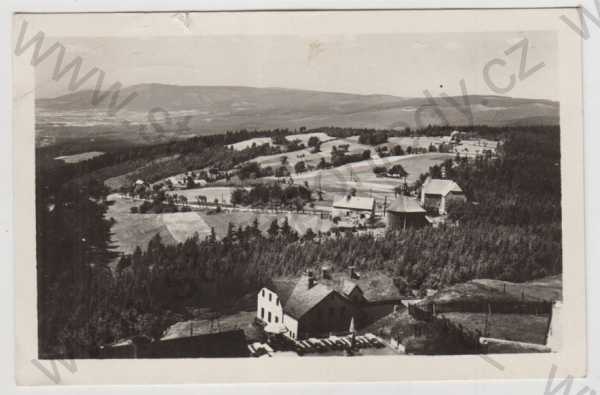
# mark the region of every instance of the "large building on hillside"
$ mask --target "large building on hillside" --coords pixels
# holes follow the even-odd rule
[[[399,298],[387,300],[369,301],[365,298],[362,289],[354,282],[347,279],[332,278],[331,274],[323,275],[318,280],[311,271],[296,280],[275,281],[259,290],[257,297],[257,318],[266,324],[270,323],[281,324],[287,329],[288,336],[295,339],[303,339],[308,337],[326,335],[332,332],[343,332],[348,330],[352,318],[357,328],[393,311],[394,306],[401,303]]]
[[[430,224],[426,217],[426,210],[423,209],[415,199],[405,196],[401,196],[392,202],[387,210],[388,224],[389,227],[395,229],[405,229],[413,227],[420,227]]]
[[[449,201],[454,200],[466,201],[466,197],[463,191],[457,183],[451,180],[445,179],[434,179],[428,178],[423,185],[421,191],[421,206],[427,210],[433,210],[437,211],[442,215],[447,214],[447,209]]]

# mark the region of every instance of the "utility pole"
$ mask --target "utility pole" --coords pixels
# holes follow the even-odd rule
[[[387,195],[384,195],[384,206],[383,204],[384,208],[383,213],[384,217],[386,215],[387,205]]]
[[[318,176],[318,180],[319,190],[320,194],[318,195],[322,196],[322,192],[321,177],[321,171],[319,171]]]
[[[488,312],[486,315],[485,325],[484,332],[484,336],[489,336],[489,322],[491,315],[491,306],[488,302]]]

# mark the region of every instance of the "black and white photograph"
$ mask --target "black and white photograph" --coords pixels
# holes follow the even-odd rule
[[[566,50],[560,35],[577,35],[552,12],[539,18],[562,28],[483,26],[458,29],[462,16],[450,13],[442,26],[401,30],[374,28],[380,15],[394,19],[396,12],[378,12],[361,21],[363,12],[268,12],[261,27],[256,13],[179,13],[160,14],[20,15],[14,19],[14,58],[29,69],[28,99],[31,105],[32,199],[31,264],[33,299],[36,360],[122,360],[191,359],[228,366],[229,361],[316,361],[371,360],[427,363],[441,357],[471,356],[494,370],[504,355],[550,356],[585,346],[585,339],[571,334],[586,323],[569,304],[581,300],[578,291],[567,293],[564,283],[580,288],[583,255],[565,253],[583,245],[579,203],[565,200],[580,194],[581,131],[564,125],[580,126],[579,98],[565,95],[564,73]],[[142,30],[164,22],[174,29],[146,35]],[[53,33],[34,22],[55,19],[58,26]],[[114,35],[102,33],[104,21],[117,27]],[[568,233],[575,240],[566,245],[566,217],[573,218]],[[414,18],[408,10],[402,20]]]

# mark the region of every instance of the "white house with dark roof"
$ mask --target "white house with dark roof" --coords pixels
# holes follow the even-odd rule
[[[341,218],[346,217],[356,216],[364,218],[367,218],[373,215],[375,210],[375,199],[370,197],[360,197],[348,195],[346,196],[339,197],[332,203],[332,216]]]
[[[450,200],[457,200],[466,201],[466,197],[463,191],[457,183],[451,180],[445,179],[434,179],[428,178],[423,185],[421,191],[421,206],[427,210],[433,209],[438,211],[442,215],[447,213],[447,205]]]
[[[287,281],[279,282],[275,281],[268,286],[262,288],[258,293],[257,310],[257,318],[266,323],[281,323],[287,328],[289,337],[296,339],[301,339],[312,335],[347,330],[352,318],[356,314],[355,307],[350,299],[331,287],[317,282],[314,277],[305,275],[300,278],[293,286]]]
[[[296,339],[302,339],[314,336],[327,335],[332,332],[344,332],[348,330],[352,318],[359,327],[393,311],[394,306],[401,303],[399,299],[368,301],[365,297],[361,288],[355,281],[350,281],[347,276],[323,277],[318,279],[310,272],[295,281],[285,280],[276,280],[259,290],[257,297],[257,318],[266,324],[273,323],[281,323],[287,328],[289,337]]]

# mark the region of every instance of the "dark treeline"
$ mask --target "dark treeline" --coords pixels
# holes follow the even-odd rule
[[[263,183],[252,186],[250,189],[241,188],[237,188],[232,192],[231,199],[231,203],[235,205],[248,205],[257,206],[280,207],[290,207],[297,210],[301,210],[305,205],[313,200],[312,195],[312,191],[307,187],[303,185],[281,185],[281,183]]]
[[[531,131],[513,132],[506,136],[503,143],[499,148],[498,158],[494,159],[485,156],[479,157],[472,163],[464,159],[458,161],[458,167],[446,163],[447,177],[457,181],[467,196],[470,202],[453,204],[449,209],[450,218],[468,222],[478,222],[502,225],[524,225],[557,224],[560,229],[561,217],[560,139],[559,128],[549,128],[544,132],[535,130]],[[430,170],[437,177],[441,176],[441,168],[437,166]]]
[[[81,177],[86,181],[91,178],[98,178],[103,180],[107,178],[119,175],[137,168],[154,159],[169,156],[190,154],[203,152],[210,148],[220,147],[225,150],[224,146],[245,140],[254,136],[250,132],[244,130],[236,132],[228,132],[224,134],[194,137],[186,140],[177,140],[166,143],[152,145],[128,146],[121,148],[117,148],[104,154],[82,162],[69,164],[53,159],[57,154],[56,148],[51,146],[36,149],[36,172],[39,180],[46,184],[60,187],[67,181]]]
[[[386,143],[388,138],[388,133],[385,131],[377,131],[375,132],[361,132],[358,141],[362,144],[373,145],[373,146],[381,144]]]
[[[350,128],[338,127],[331,126],[327,127],[320,127],[309,130],[308,132],[322,132],[337,138],[346,138],[358,135],[361,136],[365,144],[379,144],[387,140],[384,138],[395,137],[428,136],[449,136],[453,131],[457,130],[463,133],[465,138],[484,138],[494,140],[511,133],[525,130],[537,132],[542,132],[552,129],[556,129],[558,126],[544,125],[518,126],[503,126],[473,125],[429,125],[419,128],[413,128],[407,127],[399,129]]]

